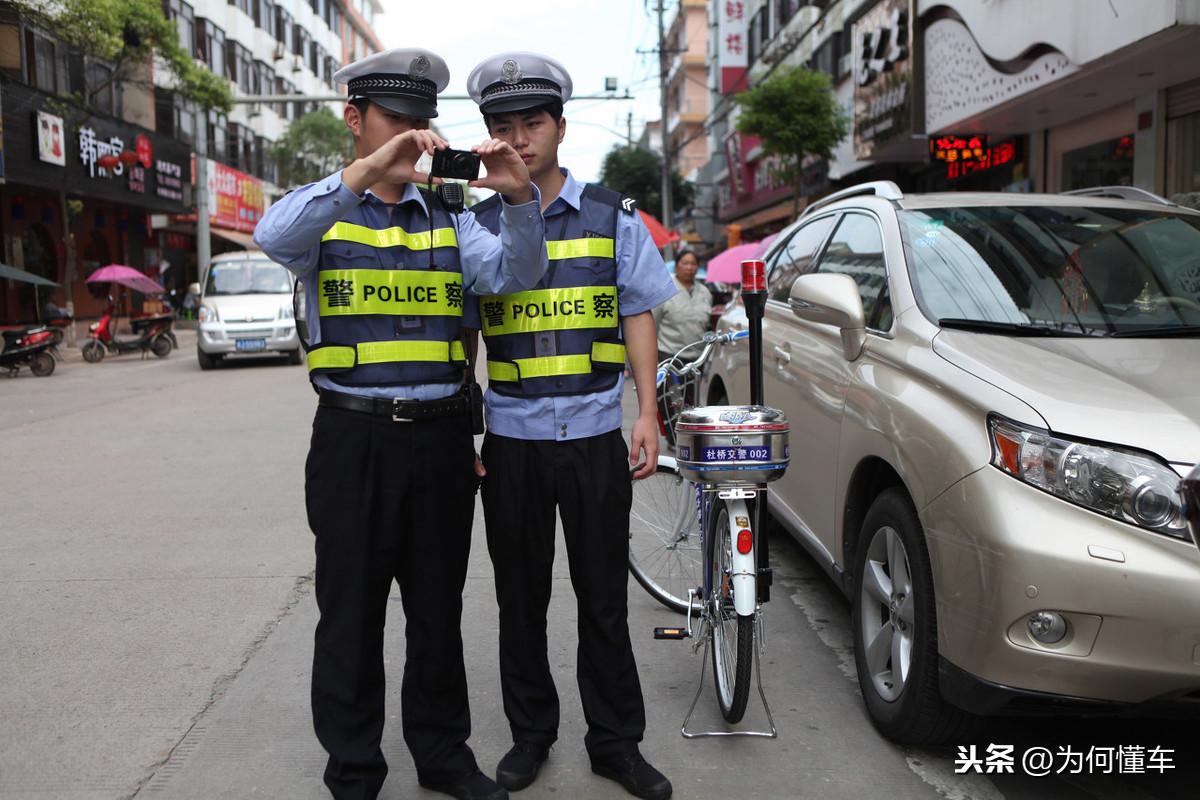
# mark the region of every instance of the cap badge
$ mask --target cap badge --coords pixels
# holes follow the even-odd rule
[[[423,54],[414,58],[411,62],[409,68],[409,74],[418,78],[423,78],[429,71],[431,66],[430,62]]]
[[[513,59],[508,59],[503,62],[501,69],[502,78],[504,82],[511,85],[517,83],[522,79],[522,75],[520,67],[517,61]]]

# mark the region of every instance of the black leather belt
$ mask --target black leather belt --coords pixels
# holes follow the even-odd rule
[[[470,411],[469,397],[461,392],[442,399],[426,401],[417,401],[398,398],[393,399],[371,398],[352,395],[321,389],[319,393],[319,405],[340,408],[366,414],[388,417],[394,422],[417,422],[449,417],[469,416]]]

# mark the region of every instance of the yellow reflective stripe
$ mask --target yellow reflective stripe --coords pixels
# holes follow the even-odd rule
[[[448,341],[401,341],[362,342],[357,345],[358,364],[371,364],[397,362],[450,362],[450,349]]]
[[[436,341],[399,341],[362,342],[355,346],[332,345],[316,347],[308,352],[308,367],[310,371],[317,369],[348,369],[365,364],[414,362],[466,362],[465,349],[461,341],[448,342]]]
[[[622,344],[600,342],[593,342],[591,358],[593,361],[616,364],[623,364],[625,360],[626,347]]]
[[[617,328],[618,321],[617,288],[612,286],[603,287],[585,286],[564,288],[531,290],[504,295],[493,295],[482,298],[479,306],[484,336],[491,336],[551,330]]]
[[[327,269],[319,271],[317,289],[319,296],[319,316],[334,316],[372,314],[415,316],[462,316],[463,293],[461,274],[457,272],[428,270],[380,269]]]
[[[344,346],[327,346],[325,347],[317,347],[309,351],[307,355],[308,368],[310,372],[316,369],[341,369],[352,368],[355,364],[356,356],[354,347]]]
[[[494,361],[488,360],[487,365],[488,378],[492,381],[509,382],[516,382],[519,378],[516,365],[511,363]]]
[[[591,372],[591,357],[587,355],[566,355],[560,356],[517,359],[514,367],[513,363],[488,361],[488,369],[489,379],[500,381],[514,381],[533,378],[580,374],[587,374]]]
[[[322,237],[322,241],[347,241],[378,248],[402,246],[415,250],[430,249],[430,231],[409,233],[399,226],[382,229],[375,229],[347,222],[338,222]],[[457,237],[454,228],[440,228],[432,230],[432,247],[446,247],[457,246]]]
[[[586,257],[614,258],[614,240],[610,238],[580,238],[582,239],[554,240],[546,241],[549,260],[557,260]]]

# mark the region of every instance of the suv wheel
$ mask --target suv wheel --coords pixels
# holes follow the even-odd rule
[[[302,362],[302,353],[300,347],[288,352],[288,363],[291,365],[300,365]]]
[[[214,368],[220,363],[220,356],[211,355],[197,348],[197,358],[199,365],[202,370],[209,370]]]
[[[882,734],[893,741],[916,744],[944,742],[962,736],[971,717],[943,700],[939,691],[935,599],[930,565],[920,522],[909,496],[896,486],[879,495],[871,505],[861,529],[854,564],[853,624],[856,665],[860,688],[872,722]]]

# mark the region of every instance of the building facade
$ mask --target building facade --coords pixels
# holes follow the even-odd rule
[[[756,139],[737,133],[734,95],[788,66],[804,66],[827,73],[837,100],[851,120],[851,132],[828,161],[805,160],[802,203],[862,180],[891,179],[907,191],[973,190],[1060,191],[1105,184],[1129,184],[1168,196],[1200,191],[1200,58],[1200,3],[1196,0],[1055,0],[744,0],[713,0],[709,3],[711,112],[709,162],[703,173],[713,177],[715,218],[744,240],[755,240],[785,225],[793,216],[792,187],[781,185]]]
[[[129,264],[160,280],[169,288],[182,288],[198,278],[194,181],[196,158],[205,159],[213,253],[250,246],[253,229],[273,195],[281,194],[269,149],[293,120],[317,105],[310,101],[255,103],[246,99],[266,95],[327,96],[335,93],[332,75],[343,64],[382,48],[372,26],[381,6],[374,0],[163,0],[163,14],[177,25],[181,44],[197,62],[228,81],[236,102],[230,113],[203,113],[173,90],[167,69],[148,62],[136,81],[112,82],[109,66],[73,52],[20,15],[14,7],[0,1],[0,238],[2,260],[65,285],[51,298],[83,317],[99,315],[104,302],[85,283],[89,273],[109,263]],[[0,282],[0,321],[32,320],[36,315],[32,293],[9,282]],[[87,109],[72,106],[67,96],[86,90],[93,100]],[[73,234],[75,261],[67,264],[67,233]]]

